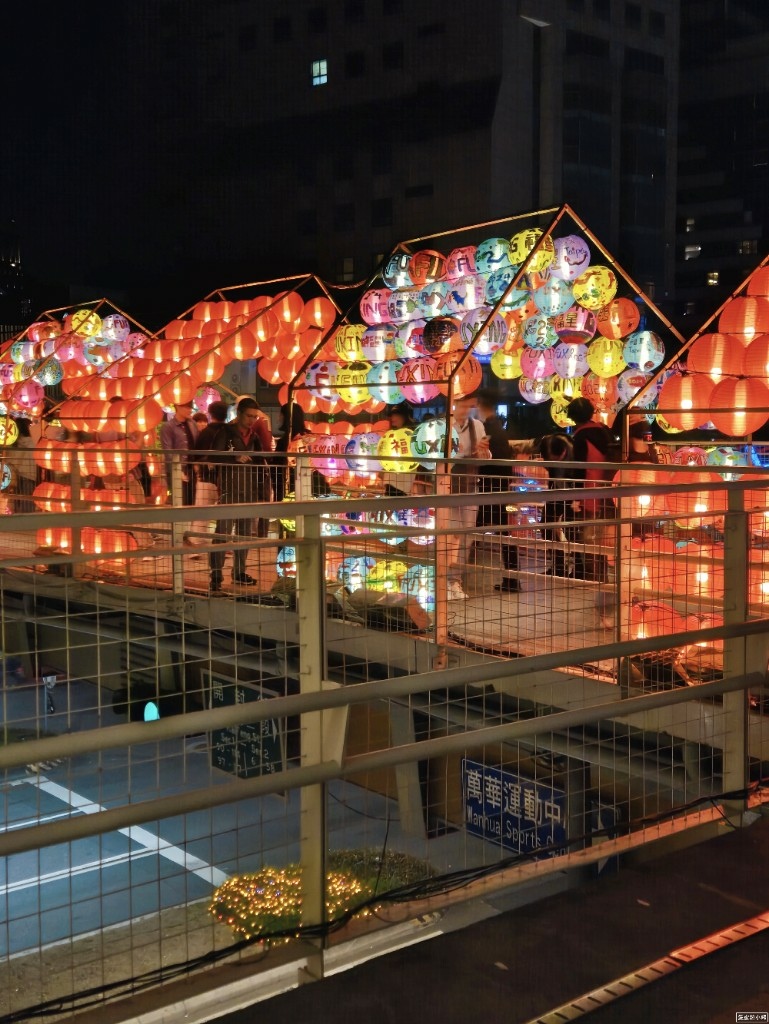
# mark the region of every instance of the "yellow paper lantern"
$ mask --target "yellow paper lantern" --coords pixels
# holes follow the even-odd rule
[[[543,231],[538,228],[528,228],[514,234],[510,241],[510,261],[515,265],[522,265],[542,237]],[[539,250],[528,265],[527,273],[540,273],[550,266],[554,258],[555,253],[553,239],[548,235]]]
[[[411,451],[411,439],[414,431],[409,428],[400,428],[385,432],[379,442],[377,449],[377,456],[384,472],[403,473],[414,473],[418,467],[418,463],[414,461]]]
[[[574,298],[579,305],[586,309],[597,310],[606,305],[614,298],[617,290],[617,277],[610,268],[600,265],[595,265],[590,267],[585,271],[574,281],[573,288]]]
[[[592,341],[588,347],[587,361],[591,371],[601,378],[607,378],[617,376],[627,365],[623,357],[624,343],[621,339],[609,339],[599,336]]]

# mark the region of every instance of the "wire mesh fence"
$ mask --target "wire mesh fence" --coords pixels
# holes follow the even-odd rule
[[[0,518],[4,825],[0,944],[4,975],[2,1012],[8,1020],[60,1012],[126,994],[229,957],[247,958],[296,936],[329,944],[418,908],[443,908],[446,902],[578,864],[603,864],[606,858],[682,827],[709,822],[762,799],[768,748],[765,722],[766,496],[758,479],[657,481],[661,470],[622,468],[614,485],[592,489],[527,459],[512,474],[489,475],[488,490],[459,492],[439,459],[414,494],[384,496],[372,486],[320,494],[312,463],[299,461],[294,503],[163,505],[90,495],[84,481],[34,499],[52,504]]]

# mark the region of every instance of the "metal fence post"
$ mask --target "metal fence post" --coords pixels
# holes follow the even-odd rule
[[[743,623],[747,615],[747,566],[749,555],[748,517],[744,510],[744,492],[737,488],[727,488],[727,509],[724,530],[724,625]],[[744,689],[723,695],[723,706],[725,741],[723,752],[723,791],[741,793],[748,784],[747,693]],[[726,678],[744,675],[746,667],[746,637],[726,638],[724,649],[724,674]],[[739,824],[746,808],[746,798],[742,796],[724,802],[726,814]]]
[[[321,541],[321,516],[297,517],[296,527],[297,547],[297,601],[300,660],[299,680],[301,694],[321,692],[325,665],[325,590],[323,548]],[[325,919],[326,858],[326,784],[319,783],[302,787],[300,798],[300,854],[302,885],[302,922],[305,926],[322,924]],[[322,714],[317,712],[302,714],[300,729],[301,760],[302,768],[322,763]],[[324,965],[323,961],[324,937],[313,941],[317,953],[308,958],[307,967],[302,973],[302,980],[316,980],[323,977]]]

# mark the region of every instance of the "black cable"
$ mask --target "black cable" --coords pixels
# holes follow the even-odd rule
[[[375,894],[331,920],[315,925],[301,926],[267,932],[248,939],[242,939],[223,949],[210,951],[198,957],[175,964],[152,969],[144,974],[94,987],[72,996],[53,999],[0,1017],[0,1024],[13,1024],[54,1015],[68,1010],[73,1012],[104,1004],[109,1000],[131,995],[188,974],[204,966],[209,966],[265,941],[296,938],[322,939],[340,930],[354,917],[364,911],[372,912],[384,904],[395,905],[447,894],[465,887],[473,882],[527,861],[542,857],[550,851],[582,844],[587,839],[633,832],[648,825],[671,819],[705,804],[715,805],[726,800],[743,800],[767,788],[769,777],[761,777],[742,789],[706,795],[669,809],[577,836],[566,841],[511,855],[492,864],[474,868],[465,868],[409,883],[380,894]],[[389,833],[390,822],[387,818],[387,828],[380,863],[378,881],[381,876]]]

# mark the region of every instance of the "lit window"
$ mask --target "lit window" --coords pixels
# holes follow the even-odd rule
[[[753,255],[757,253],[757,239],[751,239],[749,240],[744,240],[739,243],[739,255]]]
[[[312,69],[311,71],[312,83],[313,87],[327,84],[328,78],[327,59],[322,59],[312,62]]]
[[[707,275],[706,281],[708,286],[717,286],[719,283],[719,271],[710,271]]]
[[[691,260],[697,258],[701,252],[701,246],[697,244],[686,245],[684,251],[684,257],[685,261]]]
[[[354,257],[344,257],[341,266],[340,281],[348,283],[354,281]]]
[[[686,233],[690,233],[694,230],[696,222],[695,223],[695,218],[691,217],[687,217],[685,224],[685,229]]]

